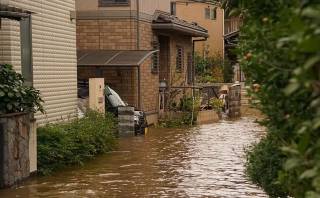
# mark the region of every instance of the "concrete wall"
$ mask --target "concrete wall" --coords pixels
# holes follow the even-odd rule
[[[180,18],[185,20],[189,22],[196,22],[201,26],[208,30],[209,37],[206,42],[198,42],[196,45],[196,51],[201,55],[205,54],[205,51],[208,49],[210,53],[209,55],[213,56],[220,55],[223,57],[224,53],[224,10],[220,8],[213,5],[207,3],[191,2],[187,0],[180,0],[176,2],[176,15]],[[205,8],[214,8],[217,7],[217,16],[216,20],[206,19],[205,16]]]
[[[75,11],[75,4],[74,0],[52,0],[48,1],[30,0],[8,0],[9,6],[25,9],[34,12],[32,16],[33,61],[34,77],[34,86],[41,91],[41,95],[45,102],[44,107],[46,112],[45,116],[40,113],[36,114],[37,122],[41,124],[76,116],[77,108],[77,93],[76,36],[76,23],[70,19],[70,11]],[[7,63],[12,64],[17,71],[20,71],[21,65],[20,33],[19,22],[15,21],[11,21],[4,19],[0,31],[0,63]]]

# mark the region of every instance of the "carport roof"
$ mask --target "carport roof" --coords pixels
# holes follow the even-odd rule
[[[137,66],[141,65],[144,61],[154,53],[158,51],[157,50],[151,51],[153,50],[125,50],[127,51],[121,50],[123,51],[115,50],[80,50],[77,52],[77,56],[78,66],[133,66]]]

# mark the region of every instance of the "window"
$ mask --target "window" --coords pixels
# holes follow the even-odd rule
[[[103,7],[104,6],[120,6],[125,5],[123,6],[129,5],[129,0],[99,0],[99,6]]]
[[[192,53],[188,53],[187,58],[188,62],[187,63],[187,81],[190,86],[193,82],[194,71],[193,68],[193,58]]]
[[[216,20],[217,16],[217,8],[215,8],[211,9],[211,11],[210,16],[211,20]]]
[[[158,73],[159,69],[159,62],[160,52],[158,52],[160,51],[156,52],[152,55],[152,59],[151,72],[154,73]],[[152,42],[153,46],[154,51],[155,50],[159,50],[160,48],[159,43],[157,38]]]
[[[210,19],[210,8],[205,8],[205,19]]]
[[[183,71],[183,65],[184,55],[183,48],[180,46],[175,47],[177,48],[176,51],[177,49],[176,60],[176,71],[181,72]]]
[[[171,15],[176,15],[176,2],[171,2]]]
[[[216,20],[217,14],[217,8],[205,8],[205,19]]]

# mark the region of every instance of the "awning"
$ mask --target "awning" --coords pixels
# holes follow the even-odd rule
[[[154,53],[158,51],[159,50],[150,51],[152,50],[129,50],[125,51],[107,50],[79,50],[77,53],[78,66],[104,66],[108,67],[113,66],[128,66],[132,67],[141,65],[144,61]]]
[[[21,20],[21,18],[25,18],[30,16],[32,13],[32,12],[18,8],[10,6],[3,4],[0,3],[0,18],[6,18],[14,20]]]
[[[208,31],[204,28],[200,26],[196,23],[190,23],[177,17],[172,15],[169,13],[161,11],[156,11],[154,17],[152,27],[155,30],[176,31],[181,33],[185,35],[188,35],[194,37],[209,37]]]

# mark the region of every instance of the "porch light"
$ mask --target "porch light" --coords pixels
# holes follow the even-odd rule
[[[161,91],[163,91],[167,89],[167,83],[165,79],[163,80],[161,80],[160,83],[159,87]]]

